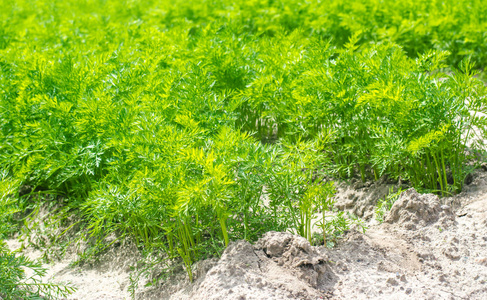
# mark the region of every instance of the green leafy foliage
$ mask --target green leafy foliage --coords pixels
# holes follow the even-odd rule
[[[42,263],[31,260],[23,255],[19,255],[10,251],[2,239],[0,242],[0,277],[2,280],[0,284],[0,296],[4,299],[55,299],[66,296],[72,293],[75,289],[69,286],[65,286],[51,283],[46,283],[42,281],[42,277],[46,274],[47,269],[42,266]]]
[[[0,176],[1,181],[0,186],[3,192],[0,196],[0,297],[7,300],[14,299],[56,299],[60,297],[65,297],[73,292],[75,289],[68,285],[62,285],[46,282],[42,280],[48,270],[43,267],[41,262],[32,260],[22,254],[10,250],[4,240],[15,228],[12,223],[12,214],[20,211],[16,206],[16,201],[10,196],[15,190],[16,185],[15,182],[11,182],[4,176]]]
[[[108,1],[86,0],[80,1],[0,0],[0,170],[12,187],[1,191],[8,196],[23,186],[30,186],[33,194],[55,194],[64,198],[65,212],[77,213],[95,252],[106,247],[105,239],[114,234],[119,239],[132,238],[140,248],[162,250],[169,259],[181,259],[191,279],[191,265],[197,260],[220,254],[232,239],[255,240],[268,230],[290,230],[312,240],[312,222],[318,212],[324,241],[349,226],[342,212],[330,220],[327,212],[333,209],[333,183],[320,181],[323,177],[377,179],[382,176],[409,182],[412,186],[446,195],[460,191],[469,169],[465,166],[470,154],[484,147],[486,124],[486,88],[474,70],[486,67],[486,6],[480,1],[378,1],[374,0],[334,1]],[[18,207],[25,208],[30,198],[24,196]]]

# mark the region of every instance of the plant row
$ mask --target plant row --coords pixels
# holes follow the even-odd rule
[[[98,49],[127,42],[146,35],[157,36],[176,33],[192,36],[191,43],[198,43],[200,33],[212,26],[222,35],[233,35],[234,37],[256,39],[276,36],[283,32],[288,33],[298,30],[302,31],[308,36],[314,36],[324,40],[330,40],[334,46],[343,47],[355,33],[360,32],[360,44],[366,45],[384,42],[393,42],[401,46],[410,57],[416,57],[433,49],[451,52],[447,64],[457,66],[464,57],[471,57],[478,68],[485,68],[487,61],[487,8],[482,0],[447,0],[441,1],[411,0],[403,1],[381,0],[353,0],[313,1],[289,0],[243,1],[214,0],[208,1],[173,1],[161,0],[139,1],[102,1],[98,0],[68,1],[22,0],[16,2],[1,0],[0,49],[15,49],[20,46],[38,46],[38,51],[54,51],[90,53]]]
[[[383,12],[368,16],[352,5],[368,30],[352,27],[340,34],[340,25],[323,26],[324,32],[314,28],[313,17],[322,21],[341,10],[341,20],[354,12],[338,2],[298,4],[248,2],[236,4],[203,2],[173,5],[158,3],[80,1],[72,2],[19,1],[5,6],[0,43],[0,167],[4,199],[17,199],[17,209],[24,210],[36,195],[56,195],[67,209],[79,215],[84,229],[100,245],[113,233],[120,239],[130,238],[145,249],[162,249],[170,259],[178,257],[185,263],[191,278],[190,266],[194,261],[220,253],[231,239],[255,240],[268,230],[291,230],[311,240],[316,218],[324,241],[344,226],[343,215],[333,216],[333,183],[323,178],[349,178],[359,175],[364,181],[386,176],[393,180],[408,181],[412,186],[447,195],[460,191],[470,167],[467,162],[475,151],[483,151],[486,126],[486,87],[476,76],[474,62],[483,63],[482,51],[458,63],[458,68],[448,64],[464,57],[451,48],[428,44],[413,54],[402,39],[376,39],[372,29],[396,22],[392,7],[420,4],[384,2]],[[449,16],[467,12],[481,5],[473,1],[471,6],[456,6]],[[483,14],[462,21],[466,24],[481,24]],[[402,16],[412,18],[420,11],[400,8]],[[423,11],[431,12],[441,6],[422,3]],[[371,3],[363,1],[364,12],[372,8]],[[448,37],[437,35],[443,44]],[[431,51],[430,47],[452,51]]]

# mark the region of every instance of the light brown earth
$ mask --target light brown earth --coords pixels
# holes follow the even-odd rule
[[[170,278],[151,287],[141,287],[136,295],[137,299],[487,299],[487,171],[477,169],[471,183],[465,187],[463,192],[453,197],[442,198],[429,194],[421,195],[411,189],[402,194],[382,225],[373,219],[373,210],[377,200],[385,195],[391,185],[383,183],[363,183],[355,182],[350,185],[340,185],[337,197],[337,207],[354,212],[367,220],[369,227],[365,234],[351,229],[334,249],[310,246],[306,239],[286,233],[269,232],[253,245],[243,240],[231,243],[221,258],[200,262],[195,267],[195,281],[190,285],[183,269],[176,270]],[[75,258],[75,254],[67,255],[61,260],[47,265],[50,269],[47,277],[57,282],[70,281],[79,289],[68,299],[131,299],[127,289],[129,282],[130,266],[134,264],[139,256],[133,247],[122,245],[111,249],[101,257],[98,263],[73,268],[68,265]],[[35,258],[43,256],[41,252],[27,248],[23,253]],[[20,247],[20,243],[12,239],[9,243],[12,249]]]

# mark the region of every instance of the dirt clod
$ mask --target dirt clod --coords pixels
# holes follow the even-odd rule
[[[438,220],[440,211],[441,211],[440,204],[438,196],[430,194],[419,194],[415,189],[411,188],[401,194],[400,198],[395,202],[385,220],[386,223],[395,223],[407,229],[414,230],[419,226],[424,226]]]

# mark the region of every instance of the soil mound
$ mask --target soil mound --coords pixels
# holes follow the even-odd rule
[[[353,179],[350,183],[342,182],[337,183],[337,193],[335,197],[336,202],[334,206],[340,210],[348,211],[366,220],[372,219],[374,215],[374,207],[377,203],[378,200],[384,198],[389,192],[390,188],[405,188],[405,186],[394,184],[390,184],[379,181],[375,182],[371,181],[365,182]]]
[[[393,205],[385,220],[386,223],[397,224],[400,226],[409,230],[416,230],[418,226],[423,227],[436,222],[440,217],[444,217],[451,215],[449,206],[445,205],[441,205],[438,196],[431,194],[420,194],[413,188],[411,188],[401,194],[398,200]]]
[[[238,241],[230,244],[215,267],[209,270],[204,279],[189,297],[195,299],[322,299],[326,294],[326,287],[332,283],[334,277],[327,265],[327,257],[309,244],[307,240],[301,237],[282,232],[267,232],[254,246],[245,241]],[[175,295],[174,299],[182,299]]]

